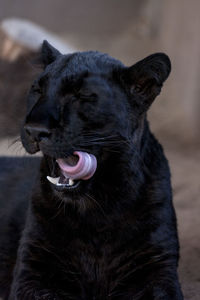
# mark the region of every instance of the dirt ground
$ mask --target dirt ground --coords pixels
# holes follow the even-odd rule
[[[199,235],[200,221],[199,214],[200,200],[199,196],[200,192],[200,169],[199,165],[200,157],[200,153],[192,151],[180,151],[166,148],[166,153],[170,163],[172,174],[172,181],[174,192],[174,202],[177,214],[180,243],[180,261],[179,272],[184,294],[186,300],[200,300],[200,233]]]

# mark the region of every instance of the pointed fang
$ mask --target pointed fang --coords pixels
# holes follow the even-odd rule
[[[60,177],[52,178],[54,177],[47,176],[48,181],[55,185],[57,185],[59,181]]]

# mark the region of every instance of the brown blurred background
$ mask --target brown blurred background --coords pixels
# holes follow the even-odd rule
[[[97,50],[105,52],[123,61],[126,65],[130,65],[137,61],[154,52],[164,52],[168,54],[172,62],[172,72],[163,89],[161,94],[154,103],[149,113],[149,118],[152,130],[163,145],[171,166],[174,192],[174,202],[177,210],[181,247],[181,258],[179,271],[184,293],[185,299],[200,300],[200,220],[199,216],[200,210],[200,105],[200,0],[125,0],[121,1],[117,0],[41,0],[28,1],[24,0],[0,0],[0,22],[9,18],[27,19],[49,30],[40,37],[46,36],[59,45],[60,50],[67,51]],[[25,112],[25,101],[27,90],[33,78],[38,71],[30,62],[38,50],[38,45],[34,46],[34,38],[31,43],[22,43],[21,34],[11,34],[7,27],[11,26],[9,21],[6,26],[0,25],[0,155],[20,155],[24,154],[19,145],[10,146],[18,134],[21,121]],[[29,38],[25,35],[24,39],[31,39],[29,33]],[[28,32],[28,26],[20,25],[25,27]]]

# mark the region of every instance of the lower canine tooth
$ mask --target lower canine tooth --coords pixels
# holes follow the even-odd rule
[[[69,179],[69,184],[71,187],[74,183],[75,182],[71,179]]]
[[[60,177],[55,178],[48,176],[47,177],[47,178],[52,184],[57,185],[59,181]]]

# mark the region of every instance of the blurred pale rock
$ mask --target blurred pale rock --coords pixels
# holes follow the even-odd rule
[[[30,21],[22,19],[10,18],[12,19],[6,19],[2,21],[1,26],[1,30],[8,36],[9,40],[12,40],[13,42],[25,47],[26,48],[35,51],[37,51],[40,47],[43,40],[47,40],[56,48],[62,53],[67,53],[74,52],[75,50],[72,46],[63,41],[54,34],[53,34],[46,30],[42,27]]]
[[[9,61],[13,61],[17,59],[20,55],[23,55],[29,52],[31,51],[25,47],[24,47],[19,43],[15,41],[9,36],[7,34],[0,26],[0,59],[3,59]]]

